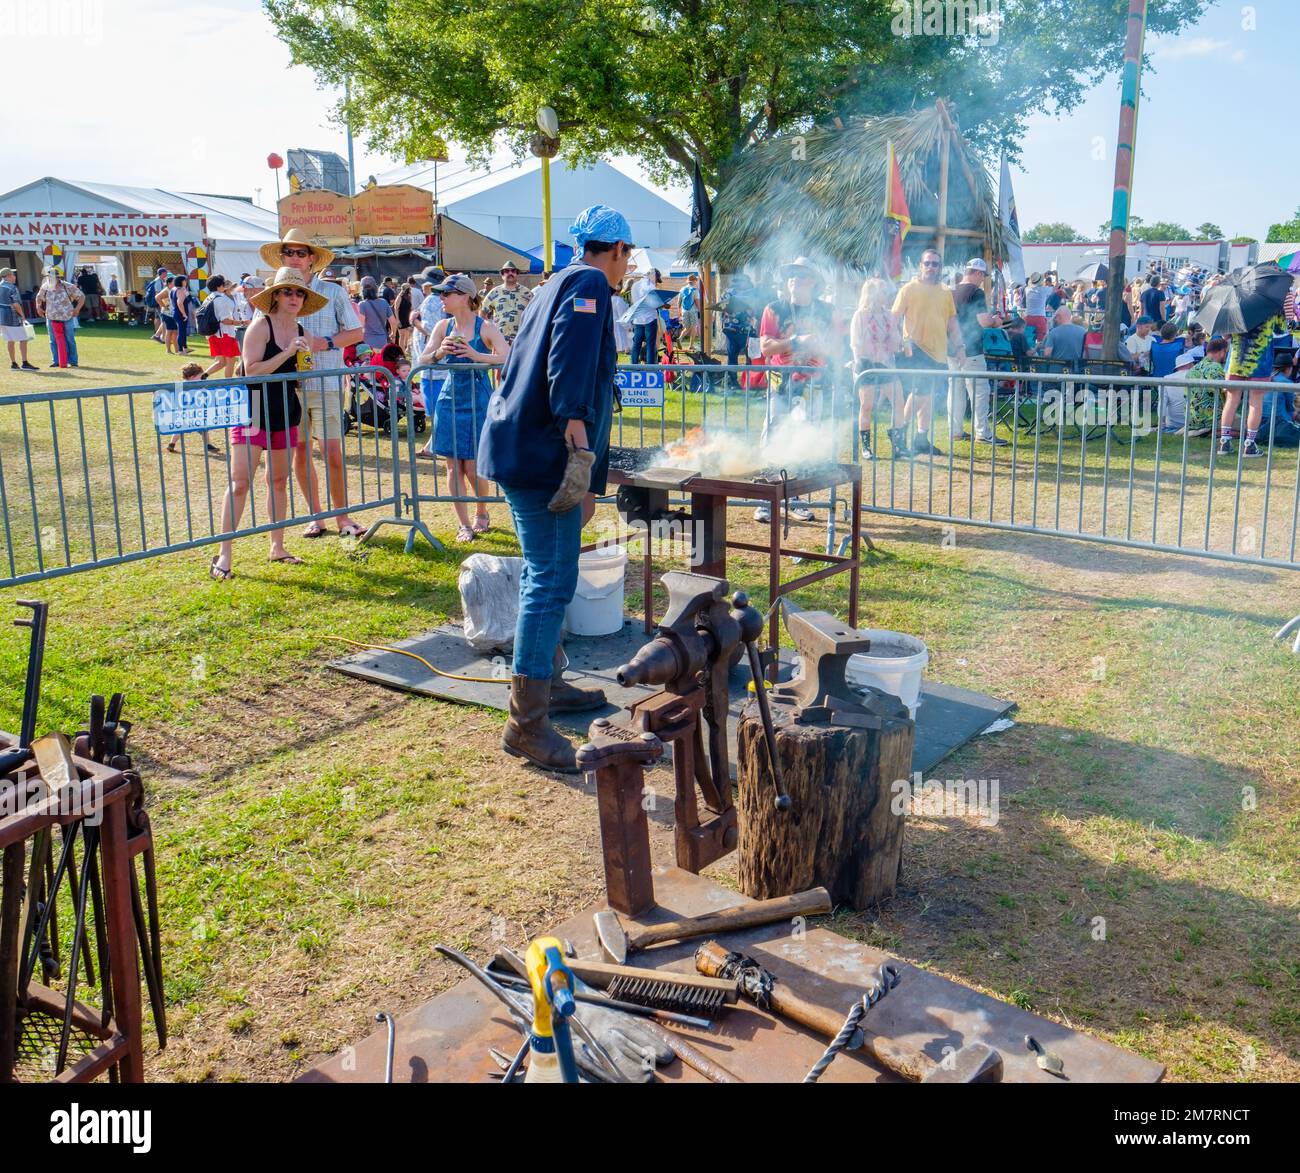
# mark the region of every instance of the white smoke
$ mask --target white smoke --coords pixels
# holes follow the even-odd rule
[[[834,432],[829,423],[816,423],[809,420],[802,400],[796,400],[790,415],[771,428],[766,443],[757,443],[754,435],[734,431],[694,429],[679,440],[653,453],[648,463],[649,467],[663,466],[694,471],[708,477],[735,478],[750,476],[758,472],[784,469],[792,473],[818,468],[836,462],[837,445]]]

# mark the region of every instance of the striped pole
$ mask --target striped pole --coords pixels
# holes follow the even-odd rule
[[[1103,355],[1109,359],[1117,359],[1120,335],[1121,307],[1125,281],[1125,271],[1142,60],[1148,0],[1130,0],[1127,25],[1122,82],[1120,121],[1117,141],[1109,255],[1109,272],[1103,340]]]

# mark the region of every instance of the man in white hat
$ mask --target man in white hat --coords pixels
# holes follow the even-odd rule
[[[965,370],[988,370],[983,348],[983,329],[1001,327],[1001,318],[989,312],[984,286],[988,271],[986,262],[978,256],[967,261],[963,278],[952,293],[958,322],[966,349]],[[990,417],[991,380],[971,377],[957,377],[950,380],[948,413],[950,436],[955,439],[969,439],[964,430],[964,418],[968,400],[971,406],[976,441],[1003,447],[1009,442],[996,437]],[[963,369],[954,357],[948,364],[954,369]]]
[[[322,370],[343,368],[343,348],[361,342],[363,335],[360,320],[348,294],[340,285],[319,276],[333,258],[333,251],[312,242],[297,229],[290,229],[279,241],[263,246],[259,253],[272,270],[284,265],[304,275],[313,291],[327,299],[325,307],[301,318],[301,323],[310,340],[313,369]],[[320,438],[326,464],[326,479],[332,507],[340,510],[347,505],[347,488],[342,446],[343,387],[341,374],[303,381],[303,422],[294,459],[296,477],[313,514],[322,511],[318,481],[310,454],[313,434]],[[339,535],[363,537],[365,529],[343,512],[336,519]],[[316,538],[325,536],[324,524],[314,521],[305,529],[303,537]]]

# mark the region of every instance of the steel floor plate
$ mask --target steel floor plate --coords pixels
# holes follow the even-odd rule
[[[408,656],[387,652],[363,651],[331,661],[329,667],[356,678],[426,696],[506,710],[508,702],[509,657],[477,652],[464,640],[459,625],[447,624],[414,639],[395,641],[392,645],[415,653],[447,672],[471,676],[499,677],[503,683],[472,683],[439,676]],[[924,683],[917,718],[912,768],[926,774],[943,759],[1015,707],[1013,702],[928,680]],[[574,733],[585,734],[593,719],[618,712],[639,697],[655,690],[645,687],[623,688],[614,677],[615,668],[628,661],[647,640],[638,621],[628,618],[619,634],[598,638],[567,637],[565,650],[571,662],[567,677],[576,684],[603,687],[611,703],[604,710],[556,717],[555,724]],[[747,699],[748,669],[742,662],[731,673],[731,713],[736,718]],[[790,648],[782,648],[782,677],[787,679],[792,669]],[[731,758],[734,767],[736,721],[730,727]]]
[[[940,1061],[945,1049],[980,1040],[1002,1052],[1005,1083],[1123,1082],[1150,1083],[1161,1080],[1165,1067],[924,970],[902,963],[878,950],[817,927],[795,939],[786,923],[725,935],[725,947],[749,953],[797,993],[822,1006],[847,1012],[881,964],[893,960],[900,970],[900,984],[870,1011],[865,1027]],[[491,1046],[512,1055],[521,1041],[503,1008],[471,977],[396,1021],[395,1082],[487,1082],[498,1070],[487,1049]],[[710,1032],[682,1029],[681,1034],[745,1082],[798,1082],[821,1054],[826,1041],[743,1002],[720,1015]],[[705,878],[672,868],[655,870],[658,906],[642,924],[696,915],[746,902],[746,898]],[[387,1032],[384,1027],[305,1073],[299,1082],[322,1083],[383,1081]],[[897,1076],[879,1070],[855,1052],[838,1056],[821,1079],[827,1083],[897,1082]],[[641,966],[692,972],[696,940],[632,954],[631,963]],[[578,957],[599,957],[590,909],[557,927],[554,934],[573,943]],[[1064,1061],[1063,1078],[1041,1071],[1023,1041],[1028,1034]],[[699,1082],[704,1078],[675,1060],[658,1073],[666,1082]]]

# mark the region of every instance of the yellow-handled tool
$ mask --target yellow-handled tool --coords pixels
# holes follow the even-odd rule
[[[561,942],[552,936],[533,939],[526,952],[525,962],[533,997],[533,1020],[530,1038],[530,1059],[525,1083],[578,1083],[578,1073],[573,1051],[568,1019],[576,1011],[575,978],[565,962]]]

